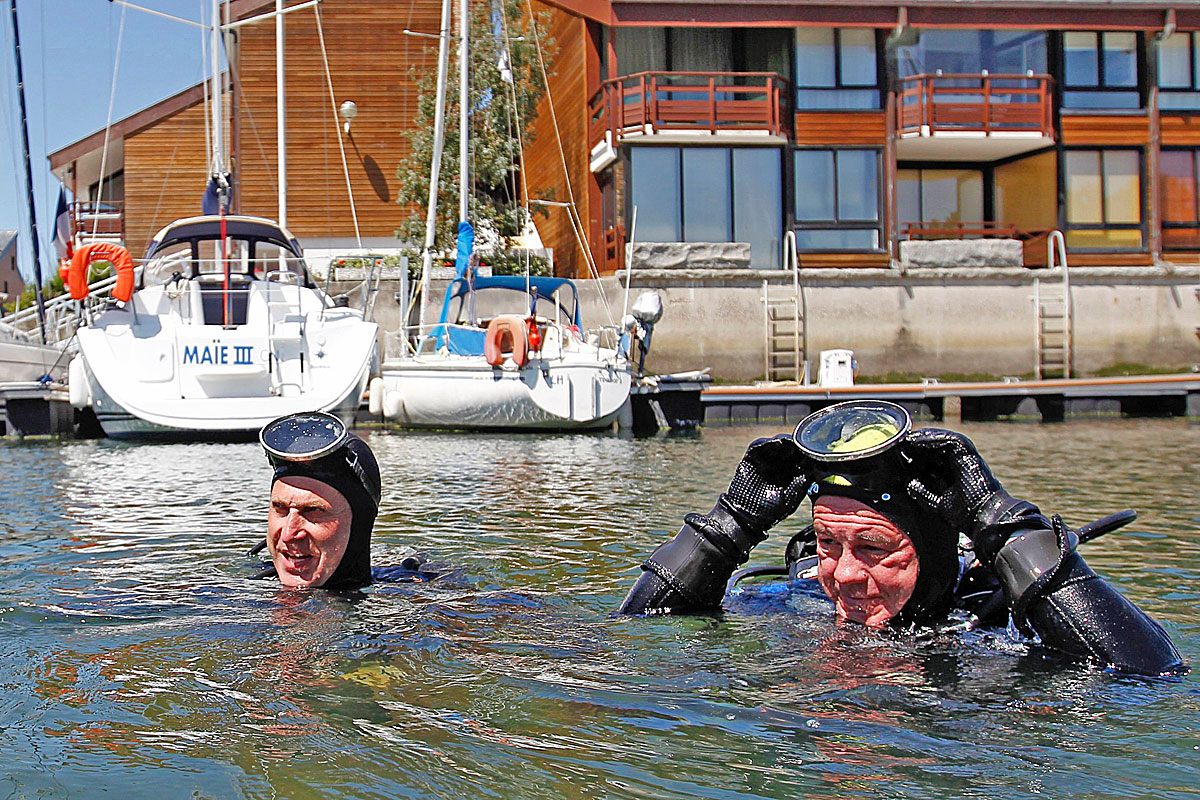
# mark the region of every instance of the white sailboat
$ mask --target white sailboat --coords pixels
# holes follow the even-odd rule
[[[363,320],[362,312],[333,301],[312,282],[295,237],[268,219],[237,216],[203,216],[176,221],[158,233],[150,246],[137,289],[125,304],[112,304],[77,332],[80,355],[70,363],[71,402],[79,408],[91,407],[106,434],[114,438],[221,438],[249,436],[275,417],[294,412],[318,410],[351,417],[360,403],[377,353],[377,325]]]
[[[182,219],[163,228],[151,241],[142,267],[136,271],[127,251],[113,245],[91,245],[76,252],[68,284],[77,300],[86,296],[87,262],[96,254],[117,265],[116,297],[77,331],[79,356],[70,363],[69,378],[71,401],[78,408],[91,408],[107,436],[118,438],[212,439],[249,437],[271,419],[294,412],[321,410],[349,418],[357,411],[378,356],[377,325],[364,319],[364,313],[326,295],[311,278],[298,241],[282,224],[263,218],[227,214],[228,178],[222,154],[222,109],[217,58],[220,21],[218,0],[212,2],[212,178],[204,216]]]
[[[446,289],[439,321],[429,329],[420,324],[412,347],[404,330],[400,349],[383,362],[380,377],[371,382],[371,411],[402,426],[467,429],[595,429],[611,425],[630,394],[632,371],[628,356],[628,338],[615,329],[585,335],[578,311],[578,290],[569,279],[507,276],[489,278],[476,276],[468,248],[461,244],[468,213],[469,180],[468,171],[468,12],[466,0],[459,0],[460,42],[460,246],[456,277]],[[451,0],[443,0],[433,155],[423,263],[423,295],[428,292],[436,214],[438,175],[443,141]]]

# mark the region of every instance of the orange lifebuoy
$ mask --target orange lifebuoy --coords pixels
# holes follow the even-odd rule
[[[134,267],[132,258],[128,250],[122,246],[106,242],[101,242],[83,246],[74,253],[65,282],[72,298],[76,300],[81,300],[88,296],[87,270],[92,261],[105,260],[112,263],[116,271],[117,281],[110,295],[122,302],[128,302],[132,296],[134,284]]]
[[[499,366],[505,359],[504,353],[506,349],[511,352],[511,359],[519,368],[528,364],[528,332],[525,320],[519,316],[501,315],[490,321],[486,330],[484,351],[487,362],[493,366]]]

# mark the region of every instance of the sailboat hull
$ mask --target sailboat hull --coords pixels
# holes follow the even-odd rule
[[[535,358],[519,370],[508,362],[496,368],[477,357],[447,357],[385,363],[382,372],[384,395],[381,405],[386,419],[404,427],[494,430],[584,430],[610,427],[628,397],[630,388],[630,371],[621,359],[604,362],[581,360]]]

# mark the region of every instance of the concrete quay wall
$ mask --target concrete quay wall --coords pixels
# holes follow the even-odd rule
[[[814,380],[820,350],[842,348],[854,350],[861,377],[908,373],[924,376],[955,374],[1024,375],[1034,372],[1037,318],[1034,281],[1039,280],[1053,288],[1061,285],[1061,271],[1018,268],[926,269],[801,269],[800,277],[806,308],[809,355]],[[1116,267],[1070,269],[1075,374],[1088,374],[1121,362],[1170,369],[1200,364],[1200,267]],[[663,295],[665,314],[655,330],[647,367],[663,373],[710,366],[716,379],[747,382],[764,376],[764,317],[762,281],[770,281],[773,294],[791,282],[790,273],[751,270],[633,271],[632,296],[652,287]],[[581,284],[585,318],[594,324],[602,317],[595,280]],[[624,279],[602,279],[607,296],[620,309]]]
[[[1060,270],[1010,268],[801,269],[813,380],[820,350],[838,348],[854,350],[860,377],[902,373],[933,377],[952,374],[1027,375],[1034,371],[1037,315],[1034,281],[1053,287],[1061,285]],[[1085,375],[1122,362],[1163,369],[1187,368],[1200,362],[1200,267],[1071,267],[1075,374]],[[663,296],[665,311],[655,330],[647,368],[662,373],[709,367],[720,381],[751,381],[764,376],[764,333],[763,280],[771,284],[773,294],[791,285],[790,273],[744,269],[634,270],[629,302],[643,290],[654,289]],[[615,277],[578,281],[585,327],[620,323],[625,293],[622,272]],[[376,305],[376,318],[385,332],[400,328],[399,282],[384,281]],[[446,280],[433,281],[426,319],[436,321]],[[348,291],[354,284],[334,284],[332,291]]]

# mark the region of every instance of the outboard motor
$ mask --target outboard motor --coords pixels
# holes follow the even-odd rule
[[[654,291],[647,291],[640,294],[631,308],[631,314],[626,317],[623,323],[624,329],[633,334],[640,344],[640,353],[637,373],[641,374],[644,370],[644,362],[649,349],[654,325],[660,320],[663,314],[663,303],[660,295]]]

